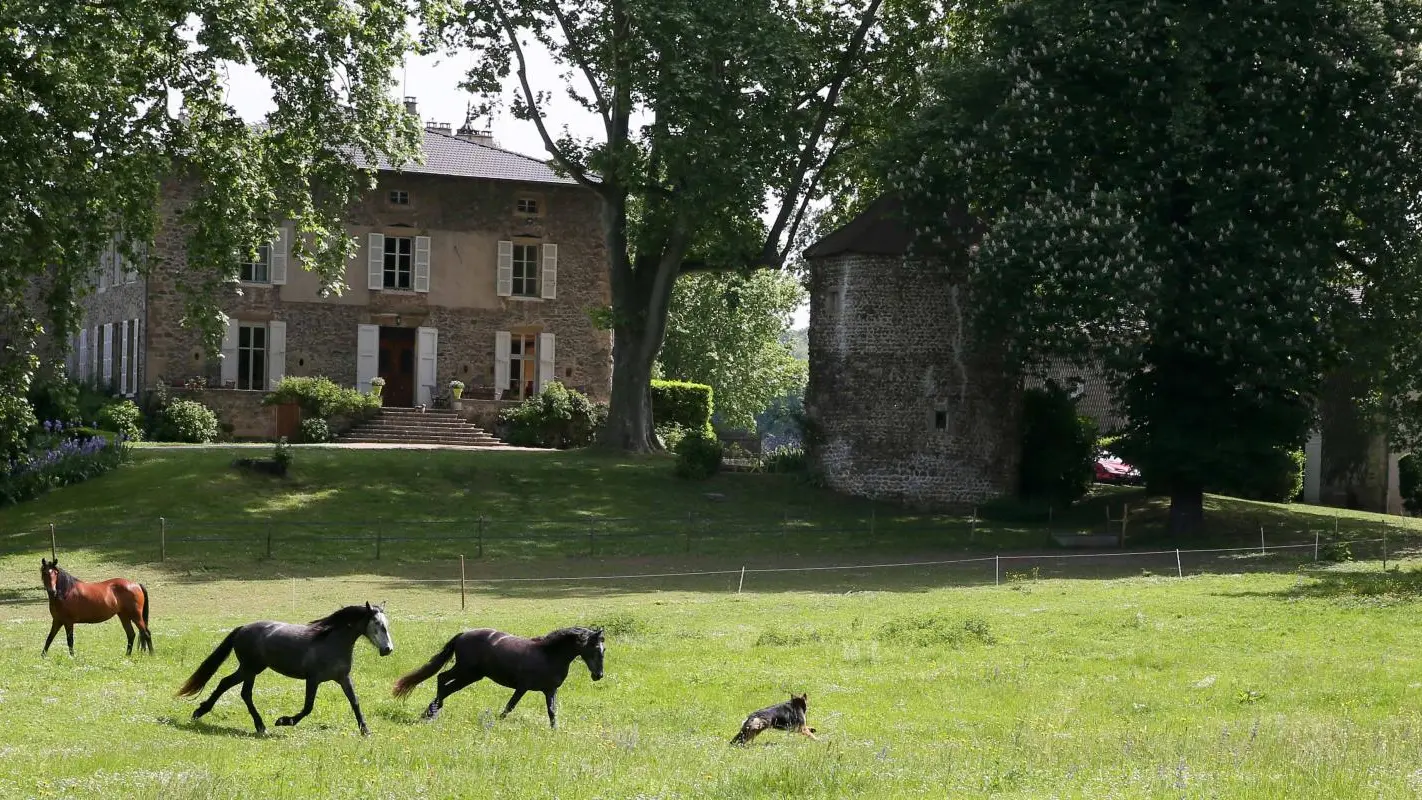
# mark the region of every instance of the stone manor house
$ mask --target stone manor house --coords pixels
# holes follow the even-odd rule
[[[175,218],[193,187],[175,180],[163,185],[161,220],[153,252],[167,266],[142,277],[112,251],[101,260],[94,290],[85,298],[82,330],[70,343],[69,375],[81,381],[110,385],[120,394],[134,395],[161,382],[180,385],[198,376],[208,381],[203,400],[235,426],[237,436],[272,436],[272,415],[263,411],[259,401],[284,376],[321,376],[368,391],[373,377],[382,377],[385,406],[430,405],[456,379],[466,384],[465,399],[516,402],[555,379],[604,401],[610,393],[611,334],[595,328],[588,310],[610,303],[599,197],[535,159],[499,148],[485,132],[428,123],[423,134],[424,162],[397,170],[380,163],[377,186],[349,211],[347,229],[361,245],[346,271],[344,295],[320,298],[318,278],[296,263],[288,224],[276,240],[262,245],[254,262],[238,264],[241,292],[223,303],[228,322],[220,359],[209,359],[195,332],[182,326],[175,270],[185,264],[184,233]]]

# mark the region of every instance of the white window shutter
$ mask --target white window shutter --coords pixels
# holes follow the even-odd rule
[[[412,284],[414,292],[430,292],[431,254],[431,238],[427,236],[416,236],[414,242],[413,265],[413,280]]]
[[[513,288],[513,241],[499,241],[498,246],[496,284],[496,296],[505,297],[512,296]],[[507,349],[504,356],[507,357]]]
[[[416,358],[417,404],[427,405],[431,403],[437,379],[438,334],[435,328],[418,327],[416,331]]]
[[[285,376],[286,358],[286,322],[273,320],[268,323],[267,340],[267,364],[268,368],[267,385],[267,391],[273,391]]]
[[[90,372],[91,380],[96,384],[100,381],[102,361],[102,326],[95,325],[93,329],[91,352],[91,368]]]
[[[130,321],[130,330],[133,343],[133,350],[130,361],[130,367],[131,373],[129,383],[130,391],[136,395],[140,393],[142,387],[139,380],[139,364],[143,341],[140,334],[140,318],[135,318]]]
[[[284,226],[279,229],[278,236],[271,246],[270,253],[270,283],[274,285],[283,285],[287,283],[287,268],[292,237],[290,227]]]
[[[541,298],[550,299],[556,299],[556,289],[558,262],[558,244],[543,244],[542,249],[541,282]]]
[[[378,364],[379,334],[379,326],[362,324],[358,326],[357,345],[357,359],[356,370],[358,390],[364,393],[369,393],[371,388],[371,380],[377,376]]]
[[[236,318],[226,317],[226,327],[221,345],[221,369],[220,378],[223,388],[230,382],[235,386],[238,376],[238,346],[239,322]]]
[[[383,289],[384,284],[384,234],[372,233],[368,235],[368,289],[375,290]]]
[[[495,347],[495,370],[494,374],[495,388],[499,390],[507,390],[509,382],[511,335],[509,331],[497,331]]]
[[[129,375],[130,329],[128,320],[123,320],[121,324],[119,341],[120,347],[120,362],[119,393],[126,396],[130,390],[128,381]]]
[[[89,346],[88,333],[87,329],[81,329],[79,333],[78,344],[79,360],[77,372],[80,380],[86,382],[89,378]]]
[[[112,384],[113,376],[113,350],[114,340],[113,323],[107,323],[102,326],[103,334],[102,365],[102,387],[106,392]]]
[[[98,288],[98,292],[102,293],[108,288],[113,266],[114,251],[112,241],[105,247],[100,256]]]
[[[555,335],[551,333],[540,333],[538,340],[538,356],[539,360],[538,373],[538,388],[540,392],[550,383],[556,379],[555,364]]]

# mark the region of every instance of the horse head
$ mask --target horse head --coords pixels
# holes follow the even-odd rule
[[[390,632],[388,619],[385,613],[385,602],[372,606],[367,600],[366,609],[370,614],[370,618],[365,627],[364,635],[377,649],[381,656],[386,656],[392,654],[394,648],[393,639]]]
[[[57,558],[52,561],[48,561],[42,558],[41,575],[41,583],[46,593],[51,600],[55,600],[62,599],[58,596],[59,582],[59,571],[57,565]]]
[[[594,628],[587,631],[581,642],[581,650],[580,654],[590,671],[592,680],[599,681],[603,677],[605,645],[603,628]]]

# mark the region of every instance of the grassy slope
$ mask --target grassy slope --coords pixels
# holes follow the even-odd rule
[[[1417,786],[1419,629],[1411,576],[1380,578],[1375,563],[1328,581],[1284,575],[1019,582],[1003,587],[838,593],[768,587],[742,595],[683,586],[649,597],[590,589],[513,598],[475,595],[464,613],[453,589],[333,582],[187,582],[136,569],[154,583],[157,656],[124,659],[118,625],[80,627],[76,660],[59,651],[37,657],[48,619],[39,604],[0,608],[0,796],[177,798],[456,797],[460,796],[728,798],[808,797],[1229,798],[1410,796]],[[188,720],[193,704],[170,694],[231,626],[254,618],[309,619],[346,602],[389,598],[397,652],[381,659],[363,642],[356,654],[356,686],[374,735],[362,741],[338,688],[326,685],[309,720],[258,741],[235,690],[198,726]],[[509,720],[493,721],[509,692],[484,681],[456,695],[433,725],[415,720],[432,691],[427,683],[402,705],[387,693],[396,676],[420,664],[460,627],[488,625],[530,634],[577,622],[601,622],[609,627],[608,678],[594,685],[577,663],[561,696],[560,731],[548,731],[539,697],[529,696]],[[726,747],[745,713],[795,692],[808,692],[820,744],[771,732],[745,752]],[[256,703],[269,722],[300,707],[301,684],[267,674],[257,684]],[[1391,592],[1359,599],[1358,586]]]

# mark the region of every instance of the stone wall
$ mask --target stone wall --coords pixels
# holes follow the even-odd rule
[[[461,402],[462,407],[459,413],[465,419],[491,433],[495,430],[499,415],[503,410],[519,405],[518,401],[474,399],[463,398]]]
[[[173,390],[170,395],[196,401],[214,411],[221,424],[231,425],[233,438],[240,439],[274,440],[276,436],[276,408],[262,405],[266,392],[217,389],[199,390]]]
[[[344,385],[355,385],[358,324],[408,328],[434,327],[439,334],[436,383],[442,388],[457,378],[472,391],[493,386],[496,331],[555,334],[555,378],[599,400],[609,399],[611,376],[611,334],[595,329],[588,311],[611,302],[600,220],[600,199],[578,187],[541,186],[425,175],[381,175],[380,186],[352,211],[350,229],[362,245],[344,277],[351,288],[342,298],[317,299],[312,278],[292,262],[286,286],[243,285],[241,294],[223,303],[224,312],[239,320],[255,322],[277,320],[286,322],[286,375],[324,375]],[[367,290],[365,232],[395,228],[406,235],[453,236],[472,231],[491,241],[534,236],[558,243],[558,285],[555,299],[497,297],[493,278],[494,249],[481,247],[478,256],[432,260],[430,293]],[[215,381],[220,375],[219,361],[204,354],[198,334],[177,324],[183,313],[172,268],[150,281],[149,384],[201,375]],[[184,263],[183,231],[178,225],[163,225],[156,246],[178,268]],[[190,187],[175,184],[165,187],[166,223],[186,201]],[[541,216],[521,218],[512,213],[516,198],[528,195],[540,197]],[[390,206],[385,200],[391,187],[407,191],[413,201],[409,207]],[[469,270],[488,277],[471,278]]]
[[[831,487],[845,493],[932,506],[957,506],[976,503],[1016,491],[1020,383],[971,342],[963,315],[968,302],[962,289],[948,282],[941,270],[895,257],[842,254],[818,260],[811,267],[810,375],[805,406],[811,422],[807,437],[813,461]]]

